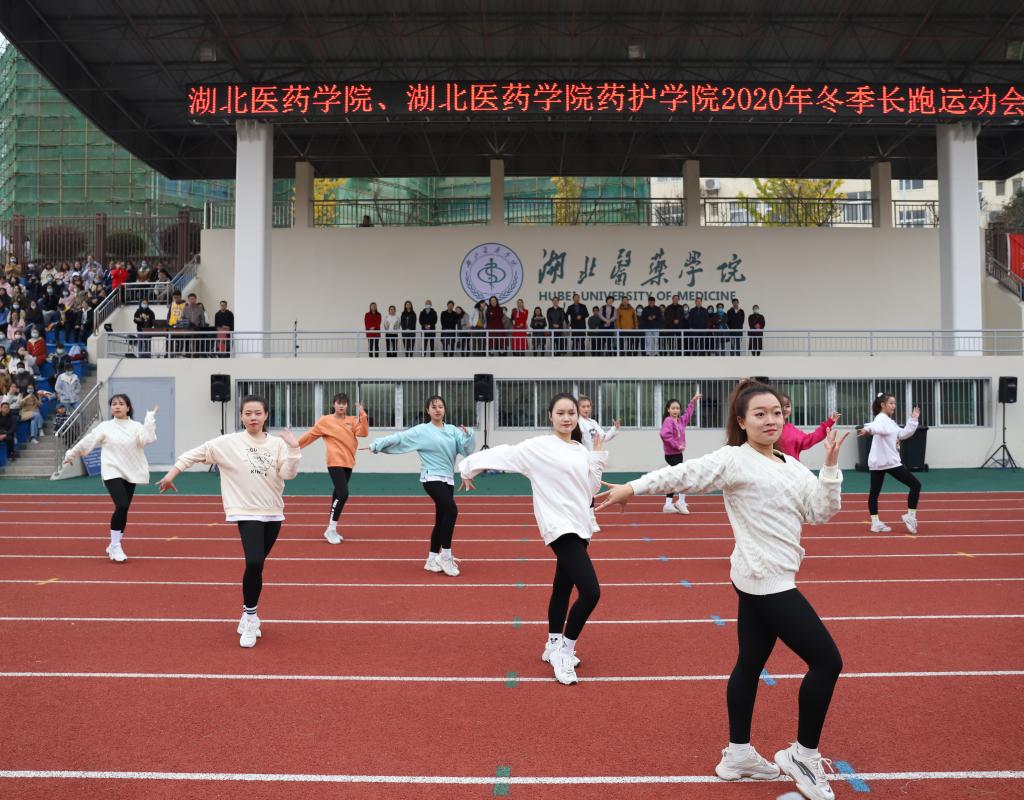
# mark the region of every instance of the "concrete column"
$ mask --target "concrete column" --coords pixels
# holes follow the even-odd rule
[[[684,198],[684,213],[685,225],[689,227],[699,227],[701,223],[700,162],[696,160],[686,160],[683,164]]]
[[[978,124],[969,122],[937,125],[937,158],[939,193],[940,316],[942,328],[952,330],[977,330],[983,327],[982,302],[982,261],[979,226],[977,145]],[[975,354],[980,351],[967,351],[957,348],[958,354]]]
[[[886,229],[893,229],[893,219],[891,162],[875,162],[871,167],[870,173],[872,206],[872,227]]]
[[[490,200],[489,211],[490,217],[489,224],[493,226],[505,226],[504,179],[504,161],[500,159],[490,159]]]
[[[296,162],[295,173],[294,219],[293,227],[305,229],[311,226],[312,208],[312,203],[314,196],[314,181],[315,173],[311,163],[302,161]]]
[[[266,331],[270,329],[271,251],[271,224],[273,141],[273,129],[271,124],[240,119],[236,124],[236,143],[234,309],[236,330],[242,332]],[[249,341],[239,341],[236,355],[264,356],[263,339]]]

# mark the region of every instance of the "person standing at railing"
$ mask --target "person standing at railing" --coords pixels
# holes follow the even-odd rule
[[[636,310],[631,304],[629,298],[624,295],[616,311],[616,327],[619,331],[618,351],[620,355],[626,355],[635,354],[640,341],[636,338],[636,332],[638,325]]]
[[[679,356],[682,352],[682,333],[685,321],[684,307],[679,302],[680,296],[676,293],[672,298],[672,302],[667,305],[663,317],[663,330],[664,328],[662,351],[670,355]]]
[[[144,299],[136,310],[133,316],[133,320],[136,326],[137,334],[137,355],[141,358],[148,358],[150,355],[151,344],[149,331],[153,329],[155,325],[155,313],[149,307],[148,301]]]
[[[553,297],[551,303],[553,304],[547,309],[546,316],[548,327],[550,331],[552,355],[564,355],[566,351],[566,330],[567,320],[565,312],[560,306],[558,297]]]
[[[653,296],[649,296],[647,305],[641,309],[639,316],[639,325],[644,332],[646,356],[658,356],[658,346],[660,333],[663,323],[663,315]]]
[[[469,328],[470,316],[461,306],[456,306],[455,310],[457,322],[457,327],[455,334],[458,352],[462,354],[466,353],[469,347],[469,335],[467,332]]]
[[[390,305],[382,321],[382,329],[384,333],[386,348],[386,357],[390,358],[397,357],[397,349],[400,326],[400,320],[395,305]]]
[[[200,357],[206,355],[210,350],[207,332],[209,328],[204,305],[199,302],[196,293],[189,293],[182,317],[187,323],[187,330],[191,332],[191,346],[189,350],[190,355]]]
[[[512,327],[511,342],[511,349],[514,354],[520,356],[524,356],[528,347],[527,338],[527,331],[529,319],[529,314],[522,299],[517,299],[516,305],[511,314]]]
[[[726,313],[726,322],[729,330],[730,346],[730,356],[740,356],[742,349],[743,330],[745,318],[745,312],[740,306],[739,300],[734,298],[731,303],[731,307]]]
[[[893,394],[879,392],[872,404],[873,421],[864,425],[858,432],[859,436],[873,436],[868,459],[868,467],[870,474],[870,486],[868,502],[871,519],[870,532],[875,533],[890,532],[891,528],[881,521],[879,515],[878,500],[885,477],[889,475],[909,488],[907,511],[901,518],[909,534],[918,534],[918,524],[916,512],[921,490],[921,483],[902,462],[899,453],[899,442],[911,437],[918,428],[921,411],[916,405],[912,410],[911,415],[902,430],[892,418],[896,410],[896,400]]]
[[[333,485],[332,501],[328,525],[323,535],[330,544],[340,544],[344,539],[337,529],[338,521],[349,496],[348,486],[355,464],[355,456],[359,437],[366,437],[368,433],[368,416],[361,403],[357,407],[357,416],[348,416],[349,399],[346,393],[337,393],[332,400],[333,413],[319,417],[315,425],[298,439],[299,447],[304,448],[321,437],[325,440],[327,468]]]
[[[371,302],[368,311],[364,316],[364,327],[368,344],[368,354],[370,358],[374,358],[379,357],[379,353],[380,333],[382,321],[382,317],[378,310],[375,302]]]
[[[227,301],[222,300],[219,304],[219,308],[214,317],[214,327],[216,331],[216,351],[217,357],[226,358],[231,356],[231,334],[234,330],[234,317],[233,312],[229,310]]]
[[[442,355],[446,357],[451,357],[455,352],[457,330],[459,325],[458,317],[455,311],[454,301],[450,300],[446,302],[446,309],[440,313]]]
[[[76,457],[83,456],[96,448],[101,448],[101,476],[115,507],[110,524],[110,543],[106,551],[111,561],[120,563],[128,560],[121,544],[136,486],[149,483],[149,467],[144,448],[156,441],[156,416],[158,405],[148,411],[142,424],[134,420],[131,400],[124,394],[114,394],[109,401],[110,419],[99,424],[64,455],[63,465],[71,465]]]
[[[752,307],[752,312],[747,321],[749,326],[748,341],[748,352],[754,356],[760,356],[763,348],[763,339],[765,324],[765,318],[760,312],[758,304]]]
[[[400,325],[402,332],[403,351],[405,358],[415,354],[417,316],[412,303],[407,300],[404,304],[402,313],[400,317]]]
[[[588,317],[587,324],[589,332],[590,348],[590,352],[591,356],[598,356],[602,354],[605,342],[602,330],[603,326],[603,321],[600,315],[600,306],[594,306],[590,317]]]
[[[826,438],[828,430],[837,423],[841,416],[840,412],[834,412],[811,433],[806,434],[789,421],[792,410],[792,401],[788,395],[780,392],[779,396],[781,401],[785,423],[777,445],[778,450],[798,460],[802,451],[809,449]]]
[[[546,348],[546,340],[548,336],[546,329],[547,322],[541,308],[538,305],[534,310],[530,322],[531,334],[530,332],[531,344],[531,348],[534,356],[543,355]]]
[[[704,307],[702,298],[698,296],[695,300],[694,306],[689,312],[688,316],[690,332],[689,338],[692,343],[693,354],[700,356],[708,355],[709,351],[708,336],[709,338],[710,317],[708,309]]]
[[[556,560],[555,574],[548,609],[548,638],[542,653],[542,661],[550,663],[556,680],[565,686],[579,682],[574,668],[580,663],[575,653],[576,642],[600,599],[600,586],[587,548],[596,528],[591,511],[594,495],[601,487],[601,477],[608,459],[600,437],[594,438],[591,450],[583,444],[583,434],[579,419],[579,405],[571,394],[556,394],[548,405],[551,434],[537,436],[515,445],[502,445],[470,455],[460,465],[462,488],[467,491],[475,489],[473,478],[487,470],[520,473],[531,481],[534,513],[542,540],[554,553]],[[576,602],[569,608],[574,587],[577,592]]]
[[[429,349],[430,358],[435,356],[435,348],[436,330],[438,322],[438,315],[432,306],[432,301],[427,299],[419,315],[419,322],[423,335],[423,352],[425,357]]]
[[[607,296],[605,304],[600,309],[600,315],[602,322],[601,332],[603,341],[602,351],[609,355],[614,355],[617,348],[615,341],[615,331],[617,312],[613,296]]]
[[[483,300],[479,300],[475,304],[468,320],[468,335],[471,341],[470,348],[473,353],[482,353],[485,349],[485,342],[487,319],[486,305]]]
[[[178,492],[172,481],[180,474],[194,464],[217,464],[226,521],[237,524],[245,558],[245,570],[242,581],[243,611],[237,630],[240,647],[252,648],[262,635],[257,606],[262,592],[265,562],[278,538],[284,518],[284,482],[297,476],[301,453],[298,442],[288,429],[279,436],[271,436],[266,431],[270,408],[263,398],[250,395],[240,400],[240,416],[245,430],[215,438],[181,455],[158,484],[161,494],[169,489]]]
[[[502,317],[502,312],[496,296],[492,295],[488,300],[486,310],[486,324],[488,343],[488,351],[492,354],[504,352],[505,331]]]
[[[129,276],[128,271],[122,262],[117,262],[114,266],[110,273],[111,291],[117,291],[119,287],[128,281]]]
[[[674,398],[667,401],[664,408],[663,421],[659,433],[663,446],[664,460],[670,467],[683,463],[686,446],[686,428],[692,419],[701,396],[699,392],[694,395],[683,413],[681,409],[681,404]],[[685,514],[690,513],[684,494],[670,493],[666,495],[663,512]]]
[[[168,308],[166,320],[169,331],[169,355],[173,356],[182,350],[181,343],[174,338],[179,331],[187,330],[188,322],[184,317],[185,305],[180,290],[174,290]]]
[[[587,320],[589,315],[587,306],[581,302],[579,293],[573,293],[573,303],[567,308],[566,313],[571,330],[572,344],[572,353],[579,355],[586,354],[586,336]]]
[[[435,504],[435,521],[431,534],[428,556],[423,570],[455,577],[460,574],[457,560],[452,556],[452,539],[458,515],[458,509],[454,499],[454,472],[457,455],[468,456],[475,448],[475,432],[471,429],[445,423],[446,405],[442,397],[435,395],[426,400],[425,413],[429,421],[400,432],[374,440],[367,449],[374,453],[399,454],[417,452],[421,461],[420,483]]]

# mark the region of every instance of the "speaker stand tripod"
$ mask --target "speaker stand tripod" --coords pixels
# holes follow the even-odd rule
[[[221,436],[225,435],[226,429],[226,409],[227,401],[220,401],[221,409]],[[215,473],[219,472],[218,468],[216,464],[212,464],[208,470],[209,473]]]
[[[1006,402],[1000,404],[1002,408],[1002,443],[983,464],[982,468],[992,467],[994,468],[1018,470],[1018,466],[1008,448],[1006,442],[1006,421],[1005,414]]]

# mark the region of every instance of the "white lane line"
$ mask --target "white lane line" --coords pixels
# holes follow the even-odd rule
[[[204,781],[264,783],[391,784],[420,785],[461,785],[494,786],[500,785],[643,785],[666,784],[722,784],[721,779],[710,775],[524,776],[365,775],[355,774],[248,773],[156,772],[132,771],[52,770],[0,770],[0,779],[35,779],[52,780],[65,779],[187,781],[199,782]],[[1024,770],[1000,771],[884,772],[829,775],[829,780],[835,782],[859,779],[864,781],[977,780],[1024,780]],[[780,777],[775,782],[790,781]]]
[[[503,683],[509,680],[508,676],[408,676],[386,675],[309,675],[275,674],[187,673],[109,672],[12,672],[0,672],[0,679],[40,678],[45,679],[135,679],[217,681],[324,682],[441,683]],[[1024,670],[967,670],[963,671],[922,671],[842,673],[840,679],[898,679],[982,677],[1024,677]],[[729,680],[729,674],[709,675],[587,676],[586,682],[622,683],[717,682]],[[516,676],[517,683],[552,683],[552,677]],[[778,674],[773,672],[771,677],[776,680],[804,680],[804,673]]]
[[[305,619],[277,619],[261,618],[261,622],[268,624],[324,625],[338,626],[347,625],[474,626],[539,626],[548,624],[547,620],[524,620],[517,617],[512,619],[494,620],[435,620]],[[238,624],[238,617],[228,618],[169,618],[147,617],[68,617],[46,616],[1,616],[0,622],[88,622],[111,623],[161,623],[194,624],[199,623]],[[820,617],[825,621],[922,621],[945,620],[1011,620],[1024,619],[1024,614],[980,614],[891,615],[831,616]],[[710,617],[704,618],[610,620],[588,620],[587,625],[670,625],[735,623],[737,618]]]
[[[413,583],[292,582],[278,582],[264,581],[263,587],[314,588],[358,588],[363,589],[400,588],[455,589],[551,588],[551,582],[529,583],[525,582],[505,583],[468,583],[444,581]],[[999,583],[1024,582],[1024,577],[978,577],[974,578],[916,578],[868,579],[801,580],[799,585],[922,584]],[[238,587],[238,581],[156,581],[134,580],[76,580],[63,578],[59,580],[60,586],[74,585],[131,586],[173,586]],[[637,582],[601,582],[602,587],[626,588],[667,587],[678,588],[684,585],[681,580],[671,581]],[[689,587],[726,587],[732,585],[730,581],[686,581]],[[26,579],[0,579],[0,584],[35,585],[47,578]]]
[[[273,556],[273,562],[318,562],[339,564],[369,562],[423,562],[423,557],[349,557],[340,555],[336,557],[307,557]],[[804,560],[826,559],[951,558],[964,558],[965,552],[951,553],[840,554],[825,554],[805,555]],[[658,556],[636,557],[594,557],[593,562],[670,562],[722,561],[730,559],[728,554],[711,556]],[[131,555],[130,560],[238,561],[241,556],[195,555]],[[63,554],[0,554],[0,559],[50,559],[109,560],[107,555]],[[551,563],[552,557],[475,557],[459,560],[477,564],[481,563],[536,562]],[[984,557],[999,558],[1024,556],[1024,552],[986,553],[970,552],[967,556],[979,558]]]

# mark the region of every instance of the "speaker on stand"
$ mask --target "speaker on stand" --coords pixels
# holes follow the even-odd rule
[[[210,379],[210,392],[211,402],[220,402],[221,406],[221,435],[223,436],[226,432],[226,405],[231,399],[231,379],[230,375],[224,374],[211,374]],[[216,471],[216,464],[210,467],[211,472]]]
[[[489,449],[488,438],[488,412],[490,405],[494,398],[494,374],[482,373],[480,374],[474,374],[473,382],[474,388],[474,401],[484,404],[483,422],[482,425],[484,436],[484,442],[480,450]]]
[[[988,467],[1017,470],[1018,466],[1008,448],[1006,442],[1006,405],[1017,403],[1017,378],[1013,376],[1003,376],[999,378],[997,399],[1001,407],[1002,415],[1002,443],[982,465],[982,469]]]

